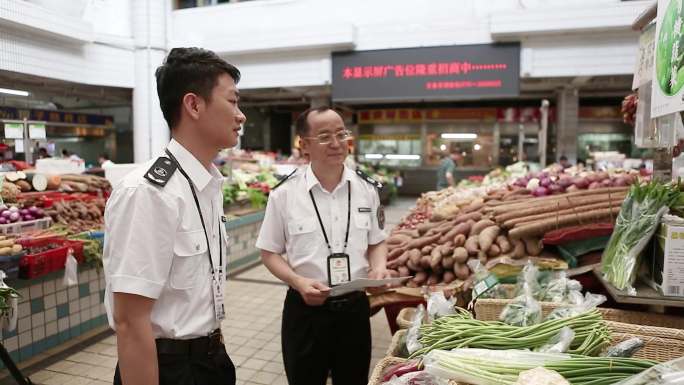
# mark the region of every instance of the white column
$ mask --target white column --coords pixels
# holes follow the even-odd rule
[[[171,133],[160,109],[156,88],[155,70],[162,63],[167,51],[167,23],[171,10],[169,1],[155,0],[137,0],[132,2],[132,26],[135,45],[135,86],[133,92],[133,109],[134,153],[135,162],[142,162],[148,160],[161,152],[168,142]]]
[[[566,88],[558,92],[557,105],[556,157],[556,161],[564,154],[572,164],[577,163],[577,144],[578,146],[577,136],[579,132],[579,103],[578,90],[573,88]]]

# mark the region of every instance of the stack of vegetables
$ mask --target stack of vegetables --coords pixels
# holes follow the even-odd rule
[[[225,183],[223,187],[224,203],[227,206],[235,203],[244,202],[249,202],[252,208],[259,209],[265,207],[267,201],[267,197],[271,190],[278,182],[277,178],[269,171],[262,171],[257,173],[244,171],[239,169],[235,169],[232,174],[232,180]]]
[[[398,276],[414,275],[406,286],[416,287],[469,279],[474,272],[468,266],[468,261],[475,259],[488,266],[539,257],[547,258],[556,256],[544,250],[541,240],[547,232],[574,226],[598,223],[612,223],[617,216],[629,187],[636,179],[632,173],[622,172],[609,173],[597,172],[583,172],[576,174],[567,174],[555,167],[539,173],[532,173],[512,181],[508,186],[487,189],[483,187],[466,189],[452,188],[426,193],[419,198],[416,206],[393,231],[387,242],[389,251],[387,264],[391,274]]]

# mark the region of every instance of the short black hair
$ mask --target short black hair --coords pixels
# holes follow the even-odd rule
[[[564,155],[562,155],[559,159],[559,161],[568,161],[568,158]]]
[[[61,153],[65,156],[70,155],[69,151],[66,149],[62,149]]]
[[[301,138],[306,136],[309,132],[311,128],[308,122],[308,117],[312,112],[321,113],[331,110],[341,116],[340,112],[333,108],[329,106],[321,106],[319,107],[313,107],[306,110],[300,114],[297,118],[295,122],[295,131],[297,135]]]
[[[221,75],[228,74],[237,84],[240,79],[240,71],[234,66],[228,63],[213,52],[202,48],[190,47],[192,48],[173,48],[165,59],[163,64],[156,71],[157,91],[163,115],[170,128],[174,128],[180,118],[181,105],[183,97],[188,93],[195,93],[210,102],[212,91]]]
[[[99,157],[104,159],[106,160],[110,160],[110,158],[108,154],[106,153],[101,153]]]

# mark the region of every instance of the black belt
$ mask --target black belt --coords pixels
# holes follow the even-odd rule
[[[165,354],[190,356],[205,355],[210,354],[223,346],[223,337],[220,329],[216,329],[207,336],[184,340],[171,339],[161,338],[156,340],[157,354]]]
[[[359,291],[356,291],[342,295],[333,297],[327,298],[325,302],[319,308],[326,308],[333,311],[342,311],[347,309],[347,308],[357,304],[361,300],[367,297],[365,292]],[[304,300],[299,292],[292,288],[289,289],[292,295],[296,296],[303,305],[307,306]]]

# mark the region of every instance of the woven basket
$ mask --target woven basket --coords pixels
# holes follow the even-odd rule
[[[628,324],[665,328],[680,329],[684,329],[684,317],[666,315],[643,312],[606,308],[598,308],[605,320]],[[477,320],[487,320],[485,321],[498,320],[503,308],[514,300],[506,299],[478,299],[475,304],[475,312]],[[542,309],[543,317],[545,317],[552,311],[563,304],[548,302],[540,302]],[[620,329],[615,331],[620,332],[631,333],[635,331],[631,330],[624,330]],[[684,339],[684,334],[680,334],[673,338]],[[652,336],[659,336],[656,333]]]
[[[378,362],[371,373],[369,380],[368,385],[381,385],[383,382],[383,372],[389,367],[393,365],[401,363],[406,361],[406,359],[399,358],[395,357],[386,357]]]
[[[675,328],[661,327],[628,323],[610,321],[606,321],[611,332],[616,333],[634,334],[637,335],[662,338],[684,342],[684,329]],[[684,327],[684,323],[680,325]]]
[[[401,358],[400,355],[404,344],[403,342],[405,339],[408,330],[404,330],[400,330],[395,333],[391,341],[387,351],[387,357]]]
[[[368,385],[382,385],[383,383],[382,379],[385,370],[391,366],[407,361],[408,360],[400,358],[394,357],[385,357],[376,364],[371,373],[369,380]],[[456,381],[451,380],[447,383],[450,385],[459,385]],[[464,384],[460,384],[461,385],[466,385]]]
[[[660,362],[666,362],[677,358],[684,357],[684,341],[679,340],[633,334],[627,333],[612,333],[612,345],[616,344],[635,337],[640,339],[644,342],[644,346],[635,353],[633,357],[637,358],[648,359]]]
[[[416,311],[416,307],[406,307],[401,310],[397,316],[396,321],[397,324],[400,329],[408,329],[410,326]]]

